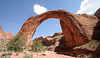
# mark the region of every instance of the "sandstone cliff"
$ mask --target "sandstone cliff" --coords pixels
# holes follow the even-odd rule
[[[0,39],[11,39],[15,36],[12,35],[14,34],[10,32],[5,32],[0,25]]]

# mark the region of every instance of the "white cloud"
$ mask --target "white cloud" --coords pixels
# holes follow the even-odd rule
[[[89,14],[93,14],[99,7],[100,9],[100,0],[83,0],[81,3],[80,8],[77,12],[77,14],[85,13]]]
[[[39,5],[40,4],[35,4],[33,7],[33,9],[36,14],[40,14],[46,12],[48,10],[44,7]]]

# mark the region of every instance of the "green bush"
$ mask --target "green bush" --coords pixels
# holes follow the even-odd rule
[[[26,54],[22,57],[25,58],[33,58],[33,55],[31,54]]]
[[[43,41],[39,40],[35,42],[34,42],[31,47],[31,50],[34,52],[41,52],[46,50],[46,49],[45,45],[44,47],[42,42]]]
[[[22,38],[23,34],[22,32],[20,33],[12,39],[12,40],[8,42],[6,46],[7,48],[7,50],[18,52],[19,52],[23,51],[25,43],[26,40],[23,40],[23,36]]]

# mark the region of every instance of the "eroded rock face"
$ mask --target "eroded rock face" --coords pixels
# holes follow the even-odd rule
[[[99,19],[99,21],[97,22],[95,27],[94,28],[93,34],[92,38],[100,41],[100,12],[100,8],[99,8],[94,15]]]
[[[5,32],[0,25],[0,39],[11,39],[15,36],[12,35],[14,34],[10,32]]]
[[[65,41],[64,38],[65,40],[64,35],[62,32],[56,32],[53,36],[41,37],[43,36],[35,38],[33,41],[34,42],[38,40],[41,40],[43,44],[43,45],[47,46],[51,46],[52,45],[57,46],[61,43]]]
[[[100,8],[99,8],[94,15],[100,20]]]

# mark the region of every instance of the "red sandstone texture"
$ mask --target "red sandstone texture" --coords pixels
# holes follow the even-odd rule
[[[77,53],[81,53],[81,50],[82,49],[77,50],[73,49],[74,47],[83,45],[94,39],[96,40],[100,40],[100,32],[98,32],[100,29],[100,22],[98,18],[98,15],[97,17],[93,15],[81,14],[74,14],[64,10],[54,10],[52,11],[46,12],[42,14],[35,16],[29,18],[23,25],[21,29],[18,33],[17,35],[21,32],[22,32],[25,34],[23,35],[24,39],[27,39],[27,44],[29,44],[31,40],[31,39],[33,36],[35,32],[37,27],[45,20],[51,18],[55,18],[60,19],[60,23],[64,36],[65,40],[64,38],[65,41],[62,46],[58,46],[56,49],[57,52],[60,52],[60,50],[62,54],[62,51],[64,55],[64,53],[66,54],[68,53],[69,55],[71,52],[71,55],[75,53],[75,51],[77,51],[76,53],[79,52]],[[82,53],[84,53],[84,51],[86,52],[87,50],[84,50]],[[64,50],[65,48],[66,50]],[[67,52],[65,51],[67,50]],[[90,52],[92,51],[90,51],[88,50]]]
[[[0,25],[0,39],[11,39],[15,36],[12,35],[14,34],[10,32],[5,32]]]

